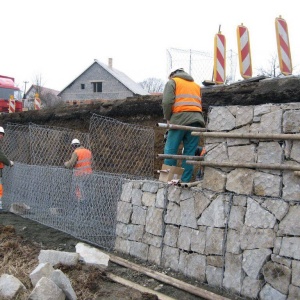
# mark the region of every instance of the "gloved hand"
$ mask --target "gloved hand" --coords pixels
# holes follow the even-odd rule
[[[14,162],[12,161],[10,161],[10,167],[13,167],[14,166]]]

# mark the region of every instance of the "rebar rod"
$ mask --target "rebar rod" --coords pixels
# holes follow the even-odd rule
[[[238,163],[230,162],[214,162],[206,161],[200,162],[202,161],[197,161],[187,160],[186,163],[188,164],[205,166],[210,167],[219,167],[240,168],[251,168],[266,169],[279,170],[283,170],[300,171],[300,165],[297,166],[293,165],[273,164],[253,163],[242,163],[236,162]]]
[[[195,156],[183,155],[179,155],[163,154],[158,154],[157,157],[158,159],[162,159],[169,158],[179,160],[192,160],[201,161],[205,158],[202,156]]]
[[[300,140],[300,134],[278,134],[258,133],[242,133],[222,132],[197,132],[196,130],[191,133],[191,135],[204,137],[217,138],[227,138],[248,139],[264,139],[283,140]]]
[[[197,132],[201,132],[206,131],[206,128],[200,127],[196,127],[180,125],[171,124],[161,123],[157,123],[157,126],[162,128],[171,129],[188,130]]]

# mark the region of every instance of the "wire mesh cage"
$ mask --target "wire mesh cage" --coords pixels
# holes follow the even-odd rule
[[[6,132],[2,149],[15,164],[13,168],[3,168],[3,183],[4,187],[3,206],[5,210],[17,211],[22,216],[70,234],[76,237],[107,249],[112,249],[115,239],[117,204],[122,191],[122,184],[125,178],[152,178],[154,165],[154,129],[120,122],[116,120],[96,115],[93,115],[90,121],[90,133],[85,133],[65,128],[52,127],[33,124],[23,125],[9,123],[6,127]],[[70,159],[73,151],[71,141],[75,138],[79,139],[83,147],[91,149],[93,156],[93,174],[79,176],[71,169],[64,168],[64,162]]]
[[[94,161],[94,169],[110,173],[126,174],[141,177],[153,177],[154,167],[154,129],[130,124],[123,123],[117,120],[93,114],[90,123],[90,133],[91,149],[93,153]]]
[[[188,49],[189,50],[184,49],[169,48],[167,51],[167,74],[169,74],[171,69],[175,67],[181,67],[193,77],[195,81],[200,85],[203,81],[208,80],[214,81],[213,80],[214,56],[213,53]],[[226,51],[226,75],[226,82],[231,83],[235,81],[238,54],[231,50]]]

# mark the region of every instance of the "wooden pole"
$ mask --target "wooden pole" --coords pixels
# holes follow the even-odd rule
[[[166,275],[136,264],[116,256],[109,253],[110,261],[123,266],[142,273],[148,276],[165,283],[168,284],[197,296],[203,297],[204,299],[213,300],[230,300],[230,299],[213,293],[204,289],[197,287]]]
[[[138,284],[115,275],[111,273],[106,273],[106,276],[113,281],[121,284],[139,291],[142,293],[148,293],[154,295],[155,295],[161,300],[175,300],[177,299],[168,296],[156,291],[150,289],[142,286]]]
[[[179,181],[178,186],[179,186],[187,188],[187,187],[191,187],[196,186],[202,182],[203,181],[194,181],[196,182],[184,183],[180,183]]]
[[[264,133],[266,134],[258,133],[242,133],[222,132],[197,132],[195,129],[195,132],[192,132],[191,135],[204,137],[219,138],[227,138],[248,139],[262,139],[281,140],[300,140],[300,134],[270,134]]]
[[[157,126],[162,128],[171,129],[176,129],[187,130],[199,132],[204,131],[206,131],[206,128],[200,127],[196,127],[180,125],[171,124],[161,123],[157,123]]]
[[[202,156],[196,156],[180,155],[163,154],[159,154],[158,153],[157,158],[162,159],[169,158],[179,160],[192,160],[201,161],[205,158]]]
[[[200,162],[202,161],[197,161],[187,160],[186,163],[188,164],[205,166],[210,167],[219,167],[240,168],[251,168],[266,169],[279,170],[283,170],[300,171],[300,165],[297,166],[295,165],[272,164],[254,163],[248,163],[236,162],[238,163],[230,162],[214,162],[206,161]]]

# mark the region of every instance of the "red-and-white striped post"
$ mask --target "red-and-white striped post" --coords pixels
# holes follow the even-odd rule
[[[288,31],[288,27],[286,22],[280,15],[279,17],[275,19],[276,36],[279,61],[280,69],[283,74],[287,76],[292,74],[292,63],[290,47]]]
[[[224,35],[222,35],[219,29],[219,33],[215,35],[214,42],[214,82],[217,84],[224,84],[226,77],[226,40]]]
[[[237,27],[237,36],[238,50],[239,62],[240,72],[241,76],[245,79],[251,78],[252,76],[252,62],[251,58],[250,45],[249,32],[247,28],[242,24],[238,26]]]
[[[40,110],[41,108],[41,101],[39,97],[39,94],[37,93],[35,94],[34,105],[34,109],[36,110]]]
[[[13,95],[11,95],[9,99],[9,113],[14,113],[15,111],[15,100]]]

